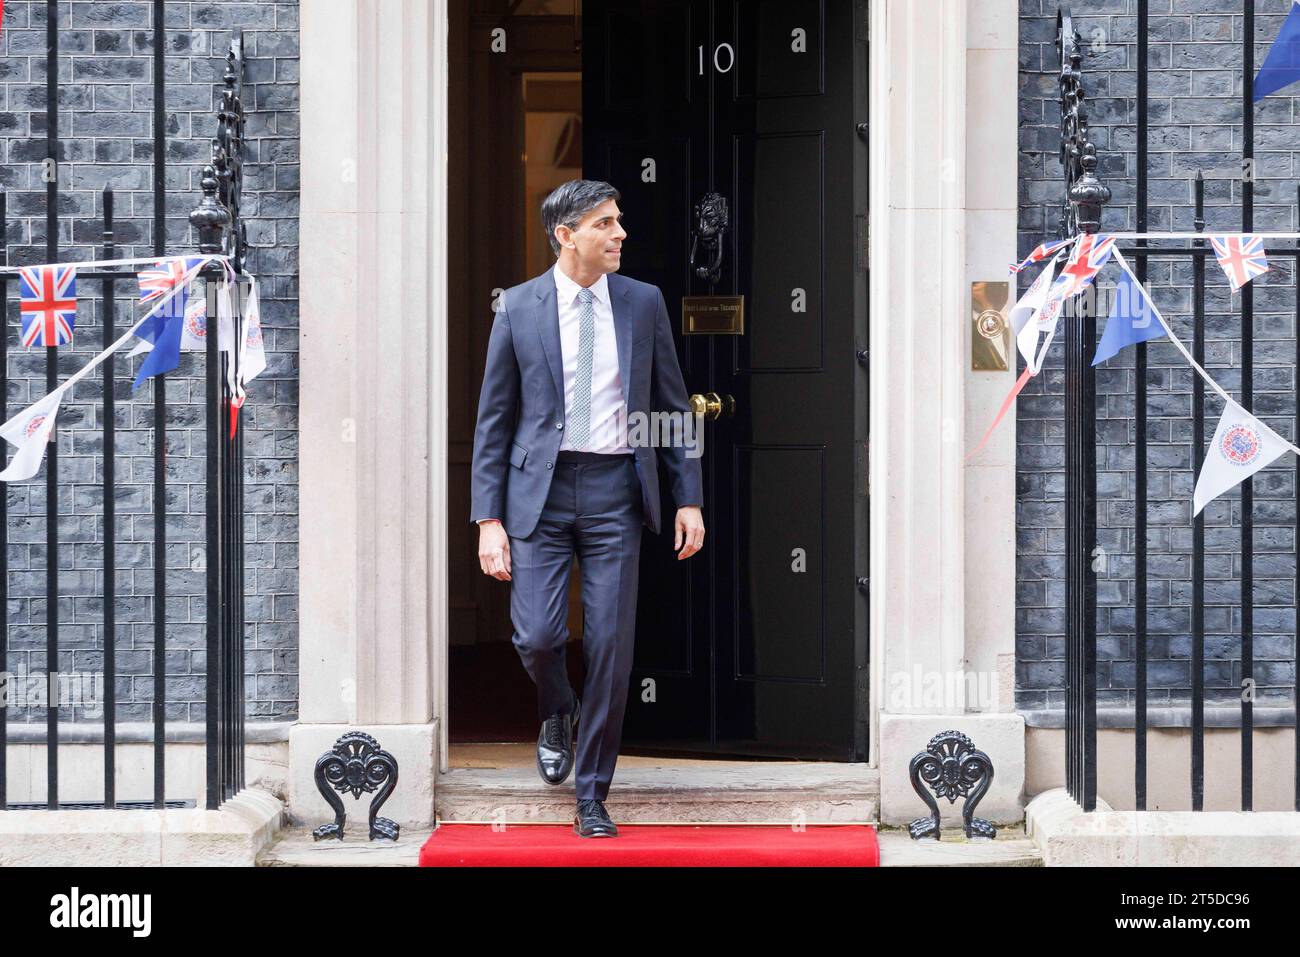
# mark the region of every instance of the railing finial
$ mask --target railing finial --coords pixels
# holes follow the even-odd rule
[[[1056,42],[1060,63],[1061,140],[1059,158],[1064,170],[1066,193],[1061,209],[1060,232],[1062,238],[1082,232],[1091,233],[1099,230],[1103,205],[1112,197],[1109,188],[1102,184],[1096,174],[1098,162],[1095,145],[1089,140],[1089,129],[1081,67],[1080,36],[1074,28],[1068,7],[1063,5],[1058,9]]]
[[[201,253],[214,255],[223,253],[223,241],[226,229],[230,223],[230,213],[217,201],[218,178],[213,166],[209,164],[203,167],[200,184],[203,191],[203,196],[198,206],[189,215],[190,222],[198,231],[199,249]]]
[[[1090,142],[1085,142],[1079,162],[1082,171],[1078,179],[1073,182],[1069,189],[1068,200],[1074,211],[1074,222],[1078,230],[1085,233],[1094,233],[1099,231],[1102,209],[1111,197],[1111,190],[1099,181],[1095,171],[1098,163],[1095,146]]]

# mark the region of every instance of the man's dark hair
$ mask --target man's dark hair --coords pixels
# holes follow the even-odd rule
[[[583,216],[606,200],[618,200],[621,194],[608,182],[579,179],[563,183],[548,194],[541,205],[541,221],[554,254],[559,257],[561,248],[554,234],[556,226],[563,225],[575,228]]]

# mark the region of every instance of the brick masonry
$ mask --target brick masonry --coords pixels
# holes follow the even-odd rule
[[[1192,230],[1193,177],[1204,172],[1208,229],[1240,229],[1241,162],[1242,0],[1149,0],[1149,230]],[[1058,346],[1017,403],[1017,706],[1023,710],[1060,709],[1064,701],[1064,477],[1062,348]],[[1192,462],[1192,371],[1167,342],[1153,342],[1148,351],[1148,681],[1151,706],[1185,704],[1190,698],[1192,495],[1198,463]],[[1134,349],[1100,366],[1097,375],[1098,546],[1098,705],[1130,708],[1134,702]],[[1076,0],[1071,6],[1084,43],[1084,79],[1102,179],[1114,193],[1102,229],[1135,229],[1136,149],[1136,0]],[[1294,700],[1296,673],[1296,461],[1288,455],[1254,477],[1254,671],[1260,704]],[[1054,0],[1020,0],[1019,245],[1022,256],[1055,229],[1063,188],[1058,158],[1059,118]],[[1237,705],[1241,680],[1241,495],[1236,490],[1211,503],[1205,513],[1205,677],[1208,700]],[[1296,366],[1294,261],[1273,260],[1271,273],[1255,281],[1254,397],[1256,414],[1286,438],[1295,440]],[[1297,231],[1296,201],[1300,164],[1300,86],[1256,105],[1255,230]],[[1212,258],[1206,268],[1206,368],[1230,393],[1241,395],[1240,295],[1234,296]],[[1151,260],[1148,276],[1157,302],[1177,335],[1191,346],[1191,269],[1187,261]],[[1256,0],[1255,65],[1261,64],[1292,0]],[[1204,428],[1207,446],[1223,404],[1209,392]]]
[[[298,8],[296,0],[245,2],[166,2],[166,251],[172,255],[197,248],[187,217],[200,198],[199,175],[216,129],[215,102],[232,28],[243,27],[248,61],[244,85],[247,137],[243,210],[251,250],[245,267],[259,278],[268,367],[250,386],[244,413],[246,580],[246,712],[250,720],[297,717],[298,629]],[[151,2],[59,2],[60,245],[64,261],[98,258],[102,241],[103,187],[112,186],[120,256],[150,255],[153,248]],[[183,351],[179,369],[166,376],[168,490],[166,508],[167,718],[195,722],[203,717],[205,659],[203,358]],[[147,720],[151,711],[154,583],[153,379],[131,394],[141,357],[126,359],[119,351],[115,382],[117,716],[120,721]],[[99,672],[103,665],[103,503],[102,378],[96,370],[63,401],[57,432],[60,486],[59,610],[60,672]],[[46,133],[45,1],[4,3],[0,68],[0,184],[8,196],[10,263],[45,262],[46,198],[41,172]],[[46,671],[46,466],[33,479],[8,487],[9,671],[17,673]],[[45,351],[23,349],[14,284],[8,294],[9,383],[6,418],[45,394]],[[60,379],[80,368],[104,345],[99,281],[82,282],[73,349],[61,348]],[[132,322],[133,284],[118,283],[118,334]],[[44,708],[10,710],[9,721],[44,720]],[[93,710],[73,708],[75,720],[100,720]]]

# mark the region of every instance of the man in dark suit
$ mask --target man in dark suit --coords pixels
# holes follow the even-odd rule
[[[480,525],[479,559],[483,573],[511,582],[513,642],[538,691],[537,769],[547,783],[562,784],[574,766],[574,727],[578,728],[575,831],[582,836],[614,836],[618,831],[604,807],[617,760],[632,664],[642,527],[660,532],[659,456],[665,462],[676,507],[674,546],[680,561],[698,552],[703,543],[702,487],[698,457],[699,420],[692,418],[664,297],[656,286],[618,275],[623,239],[618,191],[603,181],[573,180],[554,189],[542,203],[542,222],[558,261],[552,269],[501,294],[490,336],[474,441],[471,476],[471,520]],[[587,675],[580,700],[569,684],[565,666],[568,579],[575,550],[579,559],[584,610],[583,644]],[[672,437],[658,448],[633,438],[647,434]]]

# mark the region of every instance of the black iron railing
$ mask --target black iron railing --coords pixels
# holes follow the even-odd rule
[[[1095,620],[1096,582],[1091,559],[1096,545],[1095,373],[1090,363],[1095,341],[1095,312],[1086,304],[1065,318],[1066,597],[1066,694],[1067,788],[1088,809],[1092,809],[1096,784],[1096,637]],[[1060,51],[1061,161],[1066,177],[1066,197],[1060,223],[1061,236],[1098,230],[1103,203],[1110,197],[1096,179],[1097,153],[1089,138],[1078,40],[1067,11],[1058,16],[1058,47]]]
[[[206,515],[206,805],[213,810],[244,786],[243,659],[243,430],[229,431],[231,396],[227,383],[229,354],[219,351],[217,334],[205,335]],[[62,717],[58,694],[50,693],[46,706],[47,808],[167,806],[164,754],[168,699],[166,656],[168,649],[167,570],[167,410],[163,374],[153,380],[153,637],[152,660],[153,802],[121,801],[116,796],[116,687],[114,401],[115,356],[103,362],[103,736],[104,768],[103,801],[60,802],[59,734]],[[201,253],[227,255],[237,274],[241,272],[246,245],[240,210],[244,132],[243,90],[244,56],[242,33],[234,33],[226,60],[210,164],[202,167],[200,203],[190,216]],[[164,1],[153,0],[153,253],[165,256],[166,164]],[[46,177],[46,248],[42,262],[59,262],[58,26],[58,2],[50,0],[47,4],[47,168],[56,174]],[[58,672],[61,659],[59,620],[59,466],[56,443],[51,442],[46,453],[46,672]],[[136,271],[111,267],[78,271],[78,281],[100,281],[104,346],[115,340],[114,313],[118,282],[128,282],[128,299],[136,298]],[[0,673],[8,672],[8,498],[0,496]],[[103,255],[110,260],[118,251],[112,187],[103,190]],[[7,800],[8,715],[0,710],[0,810],[20,806]],[[0,403],[8,393],[8,336],[0,337]],[[56,346],[46,348],[46,392],[58,386]],[[0,191],[0,235],[7,235],[7,197]],[[218,262],[201,273],[210,285],[223,275]],[[0,273],[0,303],[8,304],[9,286]],[[210,295],[207,330],[218,327]],[[0,242],[0,265],[8,265],[7,244]],[[18,410],[5,407],[0,420]]]
[[[1095,810],[1097,798],[1097,518],[1097,471],[1096,384],[1092,364],[1096,343],[1096,316],[1088,301],[1065,317],[1066,697],[1066,785],[1084,810]],[[1081,40],[1067,8],[1059,8],[1057,22],[1057,45],[1061,66],[1061,152],[1066,194],[1060,218],[1060,236],[1098,232],[1109,190],[1097,180],[1097,150],[1089,139]],[[1135,348],[1134,443],[1134,653],[1135,807],[1147,809],[1149,588],[1148,573],[1148,355],[1145,341]],[[1205,511],[1191,519],[1190,736],[1189,785],[1192,810],[1203,810],[1205,790],[1206,665],[1205,650],[1206,566]],[[1156,239],[1139,238],[1119,250],[1133,259],[1138,280],[1146,283],[1149,260],[1179,260],[1190,264],[1194,359],[1205,366],[1205,257],[1213,252],[1202,239],[1155,247]],[[1254,229],[1254,1],[1244,0],[1241,77],[1243,175],[1240,180],[1240,220],[1243,233]],[[1255,622],[1253,481],[1248,477],[1242,485],[1240,511],[1240,678],[1243,686],[1253,683]],[[1135,232],[1148,232],[1148,0],[1137,0],[1136,177]],[[1254,290],[1249,282],[1240,291],[1241,406],[1252,410],[1254,377]],[[1240,808],[1251,811],[1254,800],[1254,696],[1240,694]],[[1192,376],[1191,462],[1199,471],[1205,458],[1205,386],[1199,376]],[[1193,183],[1196,233],[1205,230],[1205,180],[1198,171]],[[1300,278],[1300,244],[1266,249],[1268,256],[1291,259]],[[1295,807],[1300,811],[1300,732],[1296,736]],[[1300,297],[1296,297],[1296,328],[1300,331]],[[1296,464],[1296,490],[1300,495],[1300,459]],[[1296,369],[1300,369],[1300,337],[1297,333]],[[1297,405],[1295,434],[1300,437],[1300,409]]]

